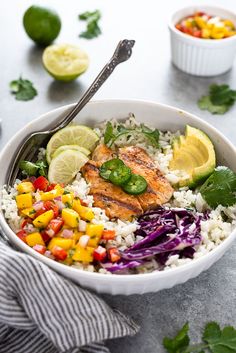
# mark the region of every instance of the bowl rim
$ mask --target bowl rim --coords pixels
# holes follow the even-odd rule
[[[1,209],[0,210],[0,227],[5,232],[8,239],[16,244],[18,248],[31,255],[50,267],[61,273],[65,272],[89,279],[96,279],[100,278],[104,283],[111,280],[111,279],[117,282],[121,281],[125,282],[142,280],[147,281],[153,277],[156,279],[161,278],[167,278],[187,272],[192,269],[197,267],[201,268],[201,264],[207,260],[213,258],[224,249],[226,250],[230,244],[236,237],[236,227],[225,240],[208,253],[183,265],[163,271],[155,271],[147,273],[135,274],[119,274],[91,272],[83,270],[63,264],[42,255],[37,252],[19,239],[8,224]],[[191,113],[177,107],[148,100],[136,99],[104,99],[100,100],[93,100],[88,103],[89,105],[98,104],[113,104],[117,103],[124,104],[132,104],[151,105],[183,114],[199,122],[204,126],[213,131],[215,135],[229,145],[236,155],[236,148],[230,140],[226,137],[217,129],[206,121]],[[21,133],[33,124],[50,115],[53,114],[62,112],[73,107],[77,103],[71,103],[51,110],[34,119],[24,126],[15,134],[11,138],[0,153],[0,160],[1,160],[8,148]],[[11,234],[9,238],[9,233]]]
[[[208,39],[198,38],[187,34],[182,32],[175,27],[175,26],[177,22],[175,21],[174,20],[175,16],[179,15],[179,21],[182,17],[183,19],[183,14],[181,18],[181,13],[182,13],[189,10],[191,15],[191,10],[195,9],[195,10],[199,9],[204,10],[204,9],[212,11],[217,10],[226,12],[230,13],[234,18],[235,16],[235,26],[236,24],[236,13],[226,8],[220,7],[222,6],[202,5],[190,5],[192,6],[187,6],[180,9],[174,12],[169,20],[168,25],[169,29],[177,35],[179,35],[182,39],[187,40],[188,40],[193,43],[197,44],[201,44],[205,43],[205,45],[219,46],[225,44],[230,44],[230,42],[232,42],[236,40],[236,34],[233,36],[227,38],[217,39]]]

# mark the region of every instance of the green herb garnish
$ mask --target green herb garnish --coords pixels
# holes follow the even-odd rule
[[[233,171],[226,167],[217,167],[210,176],[204,183],[200,188],[200,192],[202,196],[211,208],[215,208],[219,205],[226,206],[231,206],[236,203],[236,175]]]
[[[220,326],[215,322],[211,322],[206,324],[202,337],[202,343],[198,344],[190,345],[190,340],[188,335],[189,327],[186,323],[174,338],[169,338],[165,337],[163,341],[163,345],[168,353],[203,353],[207,352],[216,353],[236,353],[236,330],[231,326],[226,326],[221,330]]]
[[[213,84],[209,86],[209,95],[205,96],[203,96],[198,100],[198,104],[199,108],[203,110],[207,110],[213,114],[223,114],[228,111],[233,104],[234,104],[236,97],[236,91],[230,89],[229,85],[224,84],[222,85]]]
[[[21,77],[17,80],[14,80],[10,82],[10,87],[11,91],[15,96],[16,100],[25,101],[33,99],[37,94],[37,91],[33,85],[33,84],[31,81],[23,79]]]
[[[47,174],[48,166],[46,162],[41,160],[34,163],[29,161],[25,161],[24,160],[20,161],[19,167],[25,175],[30,176],[35,176],[39,174],[40,175],[47,177]]]
[[[87,11],[79,15],[79,19],[87,22],[87,24],[86,31],[82,32],[81,32],[79,36],[83,38],[90,39],[97,37],[102,33],[100,28],[98,24],[98,20],[99,21],[101,17],[101,12],[98,10],[96,10],[92,12]]]
[[[115,127],[114,128],[112,124],[113,123],[109,122],[106,124],[106,128],[104,134],[104,143],[110,147],[114,144],[114,142],[124,135],[128,135],[127,138],[128,139],[130,134],[131,137],[133,133],[134,134],[140,134],[144,135],[151,145],[157,148],[159,147],[159,130],[157,129],[152,130],[143,124],[142,124],[138,127],[130,128],[126,128],[123,124],[119,124]]]

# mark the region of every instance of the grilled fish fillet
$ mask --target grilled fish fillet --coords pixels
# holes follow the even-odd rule
[[[155,207],[164,203],[168,202],[171,197],[173,193],[173,189],[170,184],[160,171],[156,166],[145,150],[139,147],[131,146],[128,147],[120,148],[118,153],[118,157],[129,167],[130,167],[133,173],[138,174],[142,176],[147,180],[148,186],[146,192],[137,196],[137,200],[138,199],[144,211]]]
[[[81,170],[87,182],[90,183],[90,194],[92,194],[94,198],[94,206],[99,207],[105,210],[106,214],[109,218],[119,218],[122,220],[131,220],[133,217],[141,214],[146,210],[153,208],[166,202],[170,199],[173,193],[172,187],[156,166],[146,152],[141,148],[133,146],[121,148],[115,153],[105,145],[102,144],[97,146],[93,153],[92,160],[88,161]],[[132,172],[140,175],[144,177],[148,183],[148,187],[145,193],[136,196],[127,194],[118,186],[116,186],[106,181],[99,176],[99,167],[106,161],[117,157],[121,158],[125,164],[131,168]]]
[[[90,194],[92,194],[94,199],[94,206],[99,207],[105,210],[106,214],[109,218],[119,218],[123,220],[131,220],[135,216],[141,215],[143,211],[138,200],[135,196],[126,194],[121,188],[110,183],[106,181],[99,176],[99,168],[102,163],[89,160],[82,169],[82,172],[86,180],[91,184],[90,189]]]

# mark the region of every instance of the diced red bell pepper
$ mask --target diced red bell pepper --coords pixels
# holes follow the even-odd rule
[[[103,230],[102,237],[103,240],[113,240],[115,237],[115,231],[113,230]]]
[[[43,176],[41,176],[37,178],[33,183],[34,186],[36,190],[46,191],[48,187],[49,183],[47,179]]]
[[[54,218],[57,218],[59,214],[59,207],[52,201],[45,201],[44,204],[44,208],[46,211],[53,210],[54,214]]]
[[[108,256],[112,263],[113,262],[118,262],[116,261],[120,260],[121,256],[120,257],[119,250],[116,248],[112,248],[108,249]]]
[[[46,212],[46,210],[43,206],[43,208],[35,212],[34,216],[34,220],[36,218],[45,212]]]
[[[201,30],[194,30],[192,34],[194,37],[201,38],[202,37],[202,33]]]
[[[27,218],[23,219],[23,220],[21,224],[21,228],[23,229],[28,223],[32,224],[32,219],[30,218]]]
[[[49,184],[46,191],[48,192],[49,191],[53,190],[57,184],[53,183],[51,184]]]
[[[56,260],[64,261],[67,257],[68,253],[67,255],[67,251],[62,248],[58,246],[54,246],[51,251],[53,255],[54,255]]]
[[[94,260],[99,261],[103,261],[105,259],[107,252],[106,254],[106,249],[103,247],[99,245],[96,249],[95,249],[93,254]]]
[[[36,244],[34,247],[33,245],[33,249],[39,253],[43,255],[46,251],[46,247],[44,245]]]
[[[63,219],[61,218],[55,218],[57,219],[52,219],[49,223],[45,231],[48,235],[50,237],[52,237],[56,235],[61,229],[64,223]]]
[[[16,233],[16,234],[22,241],[26,243],[26,239],[25,238],[27,234],[25,230],[21,230]]]
[[[42,231],[41,234],[42,237],[45,243],[47,243],[50,239],[51,241],[51,237],[44,231]]]

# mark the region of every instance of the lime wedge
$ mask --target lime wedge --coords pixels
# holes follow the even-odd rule
[[[78,151],[68,149],[62,152],[57,156],[53,158],[49,166],[48,174],[48,178],[50,183],[62,183],[67,184],[71,183],[78,173],[83,165],[88,161],[88,158],[82,153]]]
[[[77,46],[73,45],[65,44],[55,44],[48,47],[44,50],[42,58],[43,64],[48,73],[57,80],[66,81],[66,82],[71,81],[75,79],[87,70],[89,63],[89,59],[87,54]]]
[[[83,147],[76,145],[63,145],[65,146],[61,146],[53,153],[52,158],[54,158],[60,154],[62,152],[69,149],[71,150],[75,150],[80,152],[84,154],[85,156],[89,156],[91,152],[87,149]]]
[[[50,164],[53,155],[56,150],[60,147],[65,145],[69,145],[73,144],[87,149],[91,151],[94,147],[99,138],[95,132],[90,128],[86,126],[80,125],[70,125],[60,130],[52,136],[47,145],[46,151],[46,155],[48,163]]]

